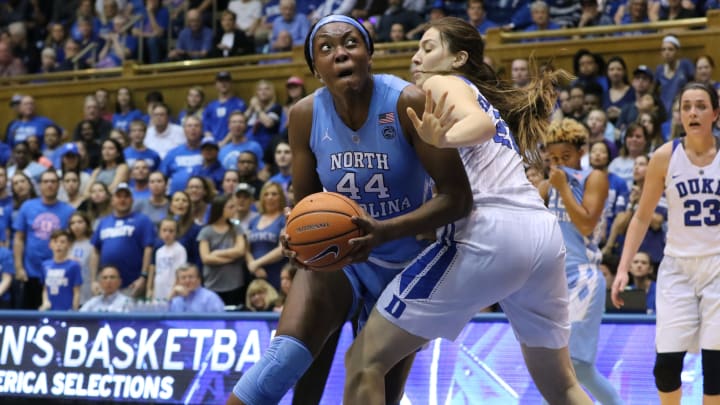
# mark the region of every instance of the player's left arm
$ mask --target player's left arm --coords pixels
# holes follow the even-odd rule
[[[602,214],[608,194],[609,186],[609,182],[606,174],[599,170],[593,170],[587,178],[584,188],[583,197],[581,202],[576,201],[569,186],[558,189],[559,194],[562,199],[572,223],[575,225],[582,235],[590,235],[595,228]]]
[[[407,114],[400,113],[400,120],[403,130],[425,169],[435,182],[436,190],[435,196],[417,209],[406,214],[383,221],[378,244],[386,241],[419,234],[439,227],[459,219],[469,214],[472,206],[472,194],[466,172],[457,150],[453,148],[445,149],[439,149],[425,142],[420,138]],[[419,114],[423,112],[426,103],[424,91],[413,85],[405,88],[398,101],[398,111],[403,112],[409,107]]]
[[[442,148],[454,148],[479,144],[491,139],[496,135],[496,128],[490,116],[482,109],[478,103],[476,95],[468,84],[456,76],[435,75],[426,80],[423,84],[423,89],[431,95],[432,100],[428,99],[425,105],[424,111],[416,111],[422,114],[422,120],[431,119],[433,114],[438,118],[442,117],[443,113],[449,114],[448,120],[452,123],[446,131],[436,131],[433,135],[419,129],[419,134],[422,139],[434,146]],[[408,112],[412,118],[414,110]]]

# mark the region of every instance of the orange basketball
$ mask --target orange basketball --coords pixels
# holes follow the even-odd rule
[[[296,253],[296,260],[317,271],[334,271],[342,268],[345,258],[351,249],[348,240],[363,235],[363,231],[351,221],[351,216],[361,216],[363,211],[354,201],[340,194],[331,192],[321,192],[306,196],[293,208],[287,220],[286,231],[289,238],[289,247]]]

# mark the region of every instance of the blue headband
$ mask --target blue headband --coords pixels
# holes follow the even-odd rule
[[[366,47],[370,50],[370,39],[364,27],[355,19],[344,15],[329,15],[320,19],[316,24],[310,34],[308,46],[309,48],[309,54],[311,62],[314,62],[313,45],[314,38],[317,32],[321,27],[330,23],[340,22],[355,26],[362,35],[364,39]]]

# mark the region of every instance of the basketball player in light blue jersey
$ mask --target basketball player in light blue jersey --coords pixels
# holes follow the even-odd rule
[[[590,400],[576,380],[568,351],[569,332],[567,287],[564,268],[565,249],[556,218],[548,211],[538,193],[525,176],[523,157],[534,163],[540,160],[538,145],[546,128],[555,100],[554,82],[569,76],[563,71],[546,71],[525,88],[515,89],[508,83],[498,81],[493,70],[483,62],[483,41],[474,26],[457,18],[444,18],[430,23],[412,60],[415,82],[429,92],[422,120],[408,110],[420,137],[442,150],[459,150],[473,193],[473,208],[469,216],[440,231],[438,239],[388,285],[346,357],[346,383],[343,403],[351,405],[384,404],[383,377],[403,358],[434,338],[455,339],[469,320],[483,308],[497,302],[501,305],[520,343],[528,368],[542,395],[554,404],[591,404]]]
[[[668,142],[656,150],[649,163],[638,207],[629,225],[616,278],[612,287],[612,300],[618,308],[624,303],[618,294],[627,286],[630,265],[646,233],[656,207],[664,192],[668,207],[668,228],[664,256],[659,267],[656,294],[656,308],[657,312],[655,342],[657,354],[654,369],[655,382],[662,405],[677,405],[681,404],[683,360],[687,351],[702,349],[703,405],[720,405],[720,152],[720,139],[713,136],[713,128],[720,115],[720,105],[716,91],[708,84],[690,83],[680,91],[680,117],[686,136]]]
[[[584,125],[572,119],[566,118],[552,123],[545,137],[546,150],[551,162],[549,178],[539,186],[540,192],[547,202],[550,209],[558,219],[567,250],[565,266],[569,293],[571,330],[570,341],[570,354],[579,381],[603,405],[622,404],[620,396],[605,377],[599,373],[595,365],[600,327],[605,307],[606,289],[605,279],[599,268],[602,256],[592,236],[600,221],[608,195],[609,185],[608,175],[599,169],[581,169],[582,146],[588,142],[588,131]]]
[[[278,325],[276,336],[260,361],[247,370],[235,387],[227,404],[261,405],[277,403],[304,373],[330,336],[341,327],[362,301],[367,314],[387,283],[416,257],[429,243],[417,240],[416,235],[435,230],[468,214],[471,204],[470,186],[457,151],[434,148],[421,140],[406,112],[407,108],[420,112],[425,104],[425,95],[419,88],[396,77],[370,74],[373,45],[365,28],[354,19],[343,16],[327,16],[318,21],[307,38],[305,48],[306,59],[311,71],[325,86],[302,100],[290,110],[289,139],[293,154],[293,185],[296,199],[325,190],[341,193],[359,203],[367,214],[353,220],[365,230],[365,236],[351,240],[353,248],[343,271],[331,272],[298,271]],[[412,356],[397,367],[387,394],[390,403],[399,403]],[[425,201],[427,176],[434,180],[437,196]]]

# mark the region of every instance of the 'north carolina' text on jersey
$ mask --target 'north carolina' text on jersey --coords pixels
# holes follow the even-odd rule
[[[664,254],[674,257],[700,257],[720,254],[720,153],[716,154],[712,163],[704,167],[695,166],[688,158],[681,139],[676,139],[673,144],[673,148],[665,180],[665,192],[668,208],[668,229]]]
[[[317,159],[317,172],[325,190],[341,193],[355,201],[376,219],[382,220],[405,214],[419,207],[424,201],[427,174],[402,130],[397,105],[399,95],[409,83],[389,75],[374,75],[374,88],[366,121],[358,131],[348,128],[335,111],[331,94],[324,88],[317,91],[314,97],[312,131],[309,144]],[[373,251],[372,257],[390,261],[406,260],[409,255],[419,252],[421,245],[413,238],[405,238],[384,244]]]

